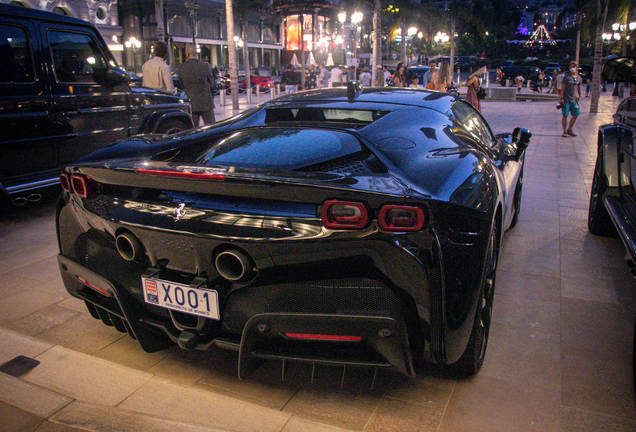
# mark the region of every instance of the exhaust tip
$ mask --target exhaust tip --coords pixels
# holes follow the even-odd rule
[[[124,232],[116,237],[115,243],[117,250],[122,258],[123,258],[127,261],[133,261],[137,260],[142,256],[143,252],[143,247],[138,239],[132,234],[128,232]]]
[[[22,206],[26,205],[29,202],[27,198],[20,196],[22,197],[17,197],[12,199],[11,201],[13,205],[18,206]]]
[[[242,252],[237,250],[227,250],[218,254],[215,260],[215,265],[217,270],[222,277],[233,282],[245,280],[253,276],[256,270],[254,262],[249,256]]]

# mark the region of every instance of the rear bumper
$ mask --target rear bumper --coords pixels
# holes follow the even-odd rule
[[[223,312],[221,322],[173,312],[140,302],[135,294],[66,256],[58,255],[58,261],[63,280],[70,294],[85,301],[92,316],[136,339],[145,351],[154,352],[178,343],[182,348],[205,350],[214,344],[220,347],[239,351],[239,376],[246,376],[253,370],[259,359],[278,359],[323,364],[386,368],[393,369],[407,376],[414,376],[412,356],[401,302],[388,288],[375,285],[362,292],[352,287],[342,288],[319,281],[312,283],[317,289],[311,290],[309,294],[280,298],[292,284],[283,284],[236,292],[227,296],[222,306]],[[321,290],[320,283],[332,285]]]

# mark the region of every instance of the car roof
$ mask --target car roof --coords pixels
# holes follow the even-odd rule
[[[0,15],[10,15],[25,18],[33,18],[45,21],[50,21],[66,23],[75,25],[92,26],[89,22],[63,15],[45,11],[42,11],[34,8],[22,7],[5,4],[0,4]]]

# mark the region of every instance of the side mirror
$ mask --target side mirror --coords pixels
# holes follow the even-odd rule
[[[95,71],[94,76],[102,82],[108,84],[114,85],[127,83],[131,81],[132,79],[129,73],[122,69],[123,68],[109,66],[103,70]]]
[[[629,82],[636,83],[636,80],[634,76],[634,67],[636,63],[636,59],[632,57],[622,57],[608,60],[603,67],[601,74],[604,80],[611,82]]]
[[[512,138],[514,143],[516,144],[517,148],[516,156],[520,157],[524,150],[528,147],[532,133],[528,131],[528,130],[524,128],[516,127],[513,131]]]
[[[348,101],[352,101],[362,92],[363,88],[361,84],[357,81],[354,80],[347,83],[347,95]]]

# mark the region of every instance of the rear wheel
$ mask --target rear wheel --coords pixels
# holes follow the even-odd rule
[[[597,158],[593,178],[588,215],[588,227],[591,233],[602,236],[616,237],[617,233],[616,229],[603,203],[603,197],[608,188],[606,175],[604,171],[603,154],[603,147],[599,144]]]
[[[486,253],[484,270],[474,323],[469,341],[465,351],[459,360],[451,366],[451,370],[457,377],[467,377],[476,374],[482,366],[484,361],[489,336],[493,310],[494,295],[496,274],[498,257],[498,230],[495,226],[492,230]]]
[[[172,119],[168,119],[160,124],[155,133],[166,135],[170,135],[178,133],[184,131],[188,129],[185,124],[178,120]]]

